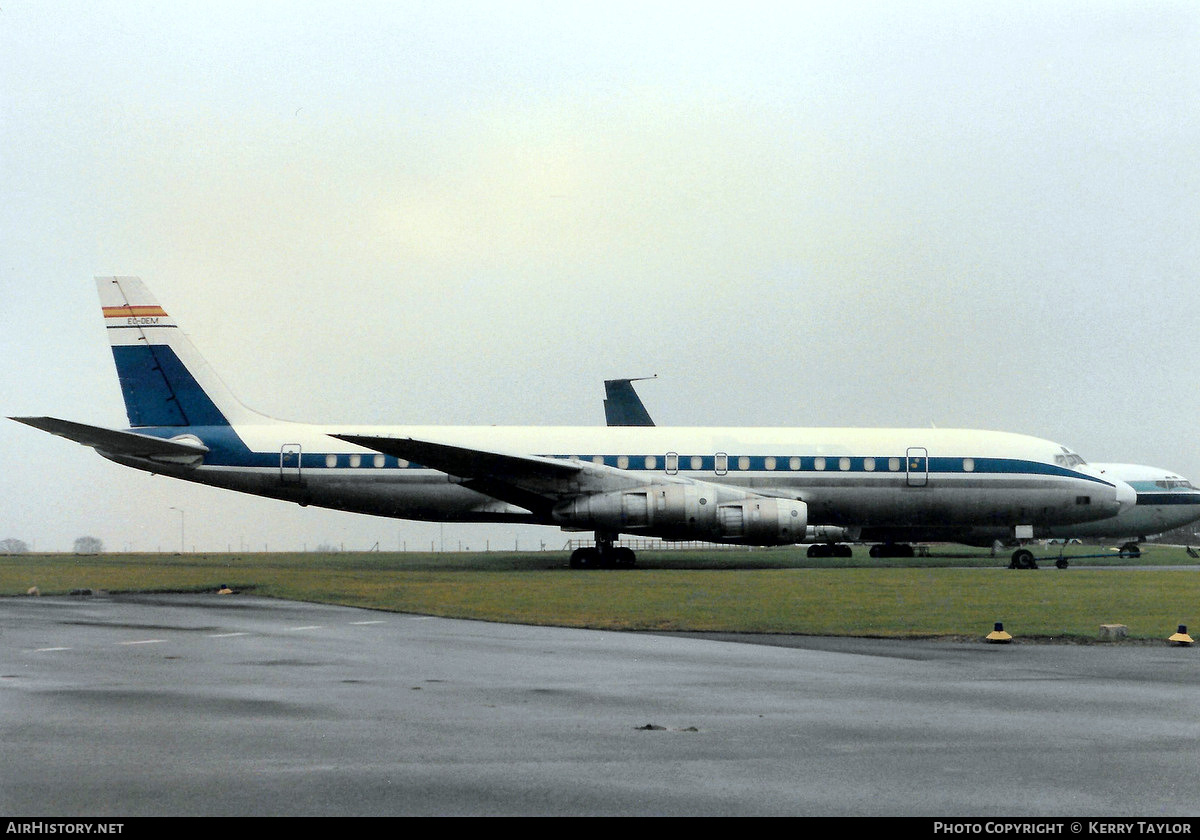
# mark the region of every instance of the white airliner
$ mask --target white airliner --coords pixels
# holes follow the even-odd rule
[[[1119,549],[1124,556],[1140,556],[1139,544],[1150,536],[1175,529],[1200,519],[1200,489],[1181,476],[1158,467],[1120,463],[1106,464],[1092,463],[1092,469],[1103,475],[1123,481],[1133,487],[1137,494],[1135,506],[1123,508],[1116,517],[1066,526],[1051,527],[1038,535],[1054,539],[1101,538],[1129,540]],[[607,426],[651,426],[655,425],[632,383],[638,379],[605,380],[606,397],[604,404]],[[850,556],[850,548],[842,543],[861,539],[860,529],[854,528],[809,525],[804,543],[812,543],[808,551],[810,557]],[[911,555],[911,545],[882,544],[871,548],[872,557]],[[1036,564],[1032,552],[1019,548],[1013,555],[1013,567],[1034,568]],[[968,542],[978,542],[981,537],[968,538]]]
[[[918,540],[966,542],[1033,538],[1051,530],[1114,517],[1135,504],[1136,492],[1125,482],[1097,472],[1065,446],[1033,437],[1000,432],[944,429],[577,427],[321,426],[276,420],[247,409],[227,389],[140,280],[128,277],[97,277],[103,313],[131,428],[118,430],[44,417],[11,418],[91,447],[118,464],[200,483],[315,506],[392,517],[433,521],[533,523],[595,533],[597,546],[574,551],[571,566],[633,565],[633,551],[613,544],[620,534],[753,545],[783,545],[804,541],[809,525],[857,528],[865,539],[896,543]]]

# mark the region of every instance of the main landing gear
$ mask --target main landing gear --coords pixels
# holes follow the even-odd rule
[[[853,557],[852,547],[846,544],[824,543],[818,543],[810,546],[807,551],[807,558],[824,558],[839,557],[844,558]]]
[[[1136,558],[1141,556],[1141,552],[1139,544],[1136,542],[1127,542],[1120,547],[1119,554],[1121,557],[1130,558]]]
[[[569,560],[569,567],[575,569],[618,568],[631,568],[635,566],[636,556],[633,550],[627,547],[613,545],[613,538],[597,533],[595,546],[575,549],[571,554]]]

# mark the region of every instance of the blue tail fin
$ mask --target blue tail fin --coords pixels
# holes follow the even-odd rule
[[[130,277],[96,277],[103,314],[131,427],[166,426],[229,426],[232,422],[249,421],[261,417],[240,403],[214,373],[186,336],[154,298],[139,278]]]

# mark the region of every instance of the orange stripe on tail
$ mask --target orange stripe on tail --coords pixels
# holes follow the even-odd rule
[[[162,317],[166,317],[167,313],[158,305],[134,306],[126,305],[121,306],[103,307],[103,317],[108,318],[149,317],[157,316]]]

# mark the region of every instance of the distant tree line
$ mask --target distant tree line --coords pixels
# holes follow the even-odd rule
[[[103,552],[103,542],[98,538],[90,536],[81,536],[74,541],[73,552],[79,554],[98,554]],[[0,541],[0,554],[5,555],[24,554],[30,552],[30,546],[22,540],[14,538],[7,538]]]
[[[74,543],[74,552],[77,554],[98,554],[103,552],[103,544],[100,539],[90,536],[83,536],[76,539]]]

